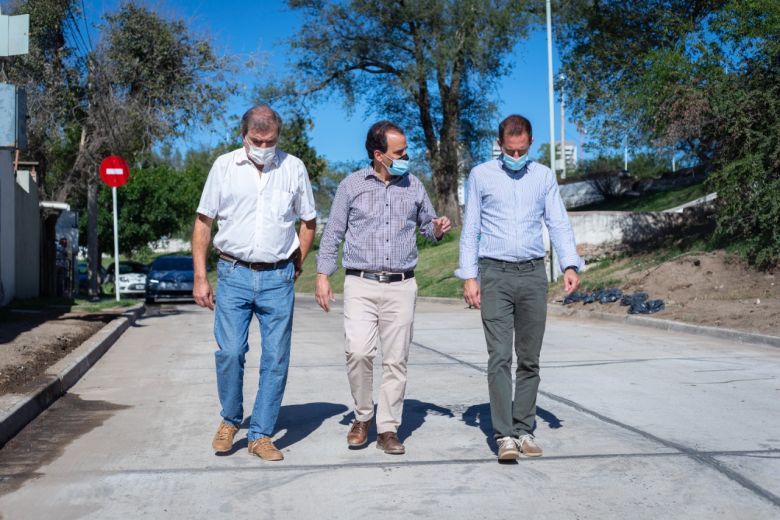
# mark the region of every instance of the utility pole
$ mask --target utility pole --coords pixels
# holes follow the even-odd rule
[[[564,100],[565,93],[564,92],[564,87],[565,75],[561,73],[559,77],[561,84],[560,92],[561,98],[560,105],[560,109],[561,129],[560,127],[561,141],[560,150],[561,154],[562,168],[561,179],[566,180],[566,157],[565,134],[565,123]]]
[[[550,160],[550,164],[554,175],[555,173],[555,155],[554,112],[554,98],[552,44],[551,0],[546,0],[547,49],[548,75],[548,99],[550,147],[549,146]],[[550,281],[556,280],[555,273],[555,255],[550,234],[548,232],[550,247]]]

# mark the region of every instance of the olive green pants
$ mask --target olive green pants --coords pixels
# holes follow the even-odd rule
[[[516,437],[532,432],[535,419],[537,394],[540,380],[539,371],[539,358],[545,329],[548,285],[543,259],[520,263],[505,262],[483,258],[479,260],[481,295],[481,314],[488,352],[488,383],[492,423],[495,437],[511,436]],[[512,389],[512,347],[517,356],[514,395]]]

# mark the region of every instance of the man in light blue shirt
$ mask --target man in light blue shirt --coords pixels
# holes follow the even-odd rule
[[[542,234],[543,219],[560,262],[566,292],[571,293],[579,287],[578,273],[585,264],[577,253],[573,233],[554,174],[549,168],[528,159],[528,151],[532,142],[531,122],[519,115],[512,115],[500,122],[498,140],[502,153],[498,158],[476,166],[470,173],[464,222],[460,243],[460,265],[455,275],[464,280],[464,298],[469,305],[480,309],[488,352],[488,382],[492,423],[498,446],[498,460],[516,460],[521,452],[527,456],[542,456],[542,450],[533,437],[539,377],[539,357],[545,328],[548,284],[544,266],[545,251]],[[516,382],[513,397],[511,372],[513,343],[517,357]]]

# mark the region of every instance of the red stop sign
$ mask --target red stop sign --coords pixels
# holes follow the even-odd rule
[[[111,187],[120,187],[128,181],[130,172],[128,165],[120,156],[112,155],[107,157],[101,162],[99,170],[100,176],[104,183]]]

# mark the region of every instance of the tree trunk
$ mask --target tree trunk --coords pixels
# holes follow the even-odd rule
[[[99,275],[100,261],[98,247],[98,227],[97,223],[98,211],[97,201],[98,191],[98,187],[97,180],[94,175],[88,175],[87,200],[87,211],[88,215],[87,222],[88,250],[89,282],[88,289],[89,299],[99,299]]]
[[[454,226],[461,226],[462,219],[458,197],[458,180],[459,174],[458,143],[443,139],[440,146],[440,153],[437,161],[433,161],[432,168],[433,172],[434,204],[439,216],[448,216]]]

